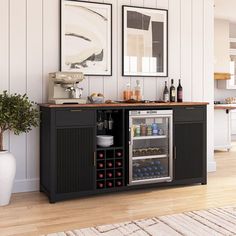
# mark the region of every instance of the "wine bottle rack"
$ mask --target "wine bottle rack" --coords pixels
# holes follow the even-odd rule
[[[125,173],[124,168],[124,152],[123,148],[115,148],[103,149],[99,148],[97,151],[96,156],[96,177],[97,189],[119,188],[120,187],[124,186],[124,182],[125,178],[124,173]]]

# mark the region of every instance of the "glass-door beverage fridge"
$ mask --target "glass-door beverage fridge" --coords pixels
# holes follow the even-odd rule
[[[173,123],[173,110],[146,110],[138,111],[134,111],[129,111],[129,185],[135,185],[148,183],[167,182],[171,182],[173,178],[173,168],[172,147],[173,133],[172,129]]]

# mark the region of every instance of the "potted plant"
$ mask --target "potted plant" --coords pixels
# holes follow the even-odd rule
[[[16,169],[16,164],[15,157],[8,151],[4,149],[3,140],[5,131],[10,131],[17,135],[21,133],[26,133],[30,131],[32,127],[37,127],[39,123],[39,111],[35,107],[35,103],[31,102],[26,95],[13,94],[9,94],[5,90],[0,96],[0,206],[9,205]]]

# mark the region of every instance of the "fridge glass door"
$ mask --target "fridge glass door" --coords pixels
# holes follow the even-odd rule
[[[140,182],[145,183],[158,182],[171,181],[172,179],[172,122],[172,114],[168,115],[150,115],[130,116],[130,171],[130,178],[129,180],[130,184],[139,184]]]

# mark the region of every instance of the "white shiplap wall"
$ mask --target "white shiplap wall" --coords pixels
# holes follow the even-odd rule
[[[213,155],[213,108],[212,104],[213,96],[213,0],[96,0],[92,0],[99,2],[113,3],[113,77],[88,77],[83,83],[85,95],[95,92],[104,93],[106,98],[115,99],[120,99],[123,90],[127,82],[135,84],[135,78],[122,78],[121,73],[121,15],[121,5],[127,5],[169,9],[169,78],[181,79],[184,87],[184,100],[189,101],[207,101],[212,103],[208,109],[208,162],[209,170],[213,170],[215,166]],[[45,102],[47,98],[47,73],[59,70],[59,23],[60,15],[59,10],[60,0],[0,0],[0,91],[7,90],[11,92],[26,93],[36,102]],[[14,192],[38,190],[39,166],[39,129],[35,129],[30,133],[26,135],[15,136],[11,134],[5,134],[5,146],[17,157],[17,172]],[[144,98],[149,99],[159,99],[162,95],[163,85],[166,78],[141,78],[144,91]]]

